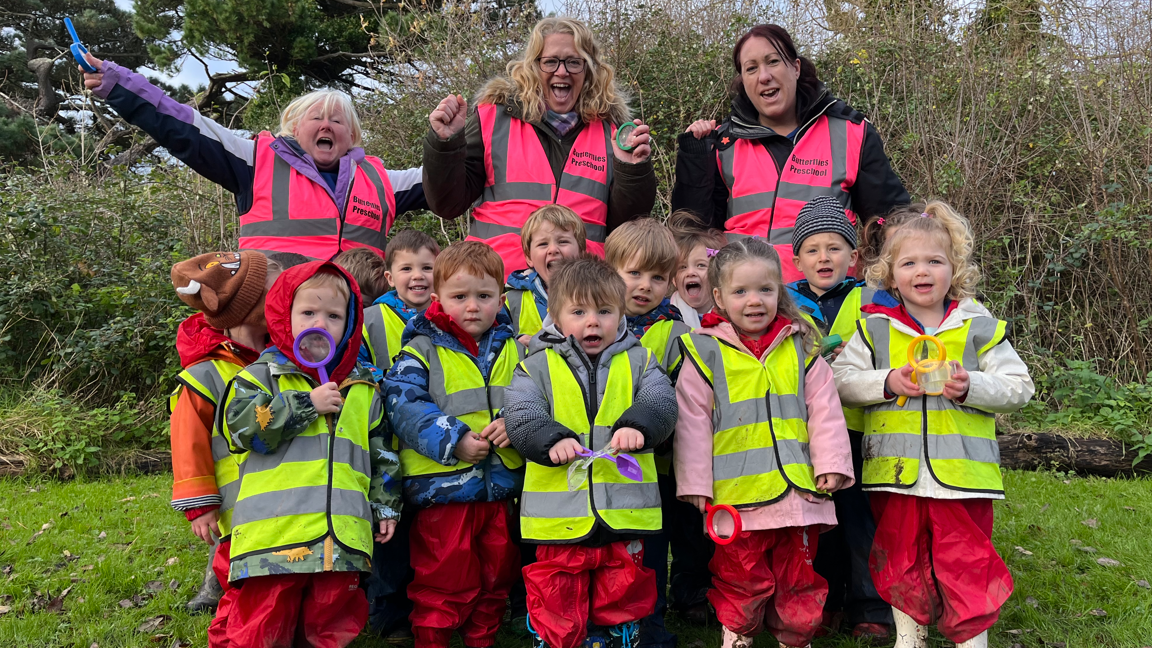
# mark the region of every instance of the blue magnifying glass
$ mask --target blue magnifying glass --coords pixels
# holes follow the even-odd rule
[[[70,47],[70,49],[74,59],[86,73],[96,73],[99,71],[88,62],[84,55],[88,53],[88,49],[81,43],[77,33],[70,18],[64,18],[65,25],[73,41]]]

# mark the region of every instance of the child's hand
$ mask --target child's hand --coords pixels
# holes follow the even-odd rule
[[[389,542],[393,537],[397,524],[397,520],[383,520],[379,522],[379,532],[374,535],[375,541],[382,544]]]
[[[310,398],[318,414],[338,413],[343,403],[343,399],[340,394],[337,384],[333,382],[329,382],[321,385],[314,389],[310,393]]]
[[[951,361],[953,371],[952,378],[945,383],[942,395],[946,398],[955,401],[961,400],[965,398],[968,392],[970,385],[970,378],[969,374],[962,366],[959,362]]]
[[[517,342],[523,346],[528,347],[531,340],[532,336],[525,334],[518,337]]]
[[[191,523],[192,532],[199,538],[208,544],[214,544],[214,538],[221,535],[218,525],[219,514],[216,508],[205,513],[194,519]]]
[[[480,437],[487,440],[494,445],[503,448],[508,448],[511,444],[507,434],[505,421],[502,417],[493,421],[480,432]]]
[[[678,498],[694,506],[699,510],[701,514],[705,514],[708,498],[700,495],[686,495]]]
[[[828,473],[817,476],[816,481],[816,486],[818,490],[830,493],[837,491],[843,486],[847,479],[844,475],[837,473]]]
[[[583,446],[576,439],[570,438],[565,438],[554,445],[549,451],[549,458],[555,465],[563,465],[572,461],[577,455],[577,450]]]
[[[453,453],[456,458],[467,463],[474,464],[478,463],[484,459],[489,453],[490,446],[489,442],[470,430],[462,435],[455,448]]]
[[[911,376],[914,370],[911,365],[905,365],[897,369],[890,371],[886,380],[886,388],[888,392],[900,396],[919,396],[924,394],[923,390],[917,385],[911,381]]]
[[[830,354],[826,361],[830,364],[838,357],[845,347],[847,343],[842,341]]]
[[[627,427],[623,427],[616,430],[611,439],[610,446],[618,452],[630,452],[639,450],[644,447],[644,438],[642,433],[634,428]]]

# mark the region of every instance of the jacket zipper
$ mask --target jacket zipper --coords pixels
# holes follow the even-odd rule
[[[583,352],[577,347],[576,353],[589,374],[589,387],[585,397],[586,413],[589,425],[588,437],[590,446],[595,445],[594,433],[595,429],[595,420],[598,413],[599,403],[596,398],[597,392],[597,370],[600,359],[603,355],[603,351],[591,365]],[[588,496],[590,509],[594,519],[602,523],[595,504],[594,496],[593,463],[587,467],[588,475]],[[596,451],[594,447],[590,450]]]

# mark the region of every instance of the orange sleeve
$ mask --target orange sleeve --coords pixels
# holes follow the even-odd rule
[[[215,478],[215,468],[211,448],[211,431],[215,406],[188,388],[182,388],[171,416],[171,443],[173,474],[173,506],[181,510],[186,507],[180,505],[181,500],[194,500],[208,496],[219,496]],[[203,506],[204,502],[200,500],[196,505]]]

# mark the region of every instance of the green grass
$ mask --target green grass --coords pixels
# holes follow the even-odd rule
[[[206,556],[206,547],[191,535],[182,517],[168,509],[169,476],[127,477],[65,483],[31,480],[0,480],[0,605],[10,609],[0,617],[0,646],[74,647],[171,646],[177,639],[197,647],[205,645],[208,617],[187,615],[182,606],[196,591]],[[995,542],[1011,569],[1017,586],[993,632],[990,645],[1007,648],[1015,644],[1030,648],[1063,643],[1068,648],[1095,646],[1129,648],[1152,645],[1152,592],[1136,583],[1152,579],[1152,479],[1086,479],[1054,473],[1007,472],[1010,501],[997,505]],[[716,648],[719,644],[719,626],[691,627],[670,614],[669,626],[680,635],[680,648]],[[816,641],[815,648],[845,648],[859,644],[839,636]],[[502,648],[526,648],[528,642],[504,630],[497,644]],[[136,628],[159,615],[168,617],[158,630],[141,633]],[[60,612],[45,610],[49,602],[70,587]],[[363,636],[353,646],[371,648],[388,645]],[[1097,558],[1112,558],[1122,564],[1111,568],[1097,564]],[[118,602],[137,597],[132,608],[122,608]],[[756,643],[763,648],[776,645],[765,637]],[[934,634],[933,646],[950,645]],[[28,544],[45,523],[53,525]],[[1096,529],[1081,523],[1095,519]]]

